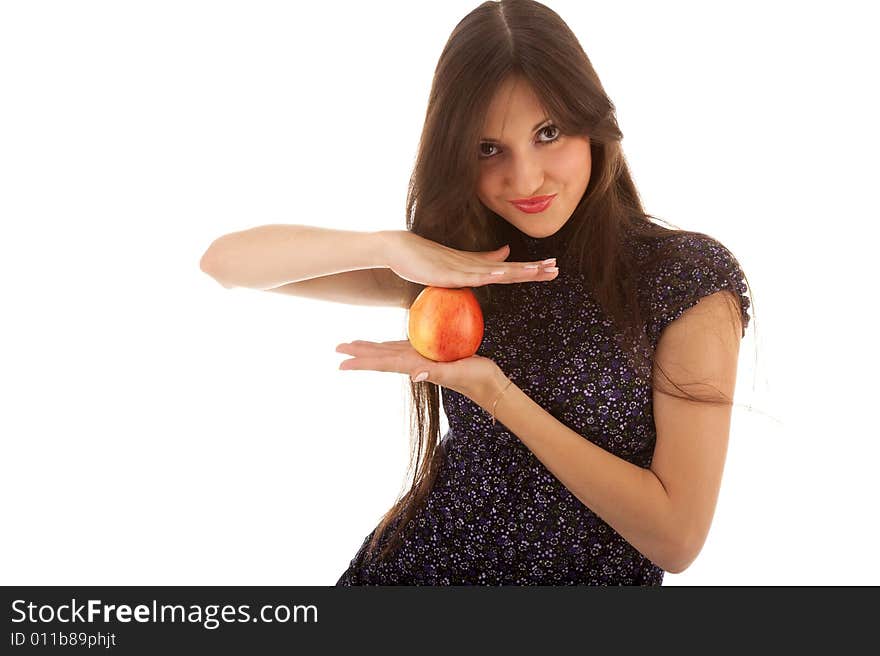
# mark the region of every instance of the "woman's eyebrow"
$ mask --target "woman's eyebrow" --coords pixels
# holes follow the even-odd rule
[[[545,123],[551,120],[550,116],[545,118],[534,126],[532,130],[535,131]],[[480,139],[485,142],[490,142],[496,144],[500,142],[496,139],[487,137],[484,137]]]

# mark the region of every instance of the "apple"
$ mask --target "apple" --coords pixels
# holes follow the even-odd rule
[[[417,352],[429,359],[440,362],[447,362],[469,357],[475,354],[482,342],[484,331],[483,315],[478,301],[471,288],[450,288],[427,286],[419,294],[410,307],[407,334],[409,341]]]

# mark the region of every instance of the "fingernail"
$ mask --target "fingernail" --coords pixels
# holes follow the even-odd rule
[[[546,272],[551,273],[557,272],[559,270],[558,267],[547,267],[543,270]]]
[[[428,372],[420,372],[416,377],[412,379],[414,383],[415,382],[419,382],[425,380],[428,376]]]
[[[550,258],[541,262],[541,265],[555,264],[556,262],[556,258]]]

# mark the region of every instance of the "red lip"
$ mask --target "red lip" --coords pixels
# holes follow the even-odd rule
[[[516,208],[523,212],[530,214],[535,214],[540,213],[547,209],[555,198],[556,194],[555,195],[536,197],[538,202],[534,202],[532,199],[528,199],[533,202],[531,202],[520,200],[514,201],[510,201]]]
[[[540,196],[524,199],[516,199],[509,202],[516,204],[532,204],[541,203],[555,197],[556,194],[550,195]]]

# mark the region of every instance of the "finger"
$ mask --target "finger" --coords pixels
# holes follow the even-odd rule
[[[369,351],[399,349],[404,346],[410,346],[409,340],[400,340],[380,342],[375,342],[363,340],[354,340],[353,342],[341,344],[336,347],[336,352],[351,353],[365,353]]]
[[[349,343],[349,344],[379,347],[384,346],[397,346],[409,344],[409,340],[403,339],[405,340],[393,340],[387,341],[377,342],[362,340],[355,340]]]
[[[369,348],[380,347],[383,343],[374,342],[365,340],[353,340],[353,341],[346,343],[341,344],[336,347],[338,351],[342,347],[350,348],[352,347],[359,348]]]
[[[556,258],[549,258],[539,262],[531,262],[520,264],[523,276],[530,276],[533,278],[536,276],[544,276],[558,273],[558,269],[556,266]]]
[[[503,261],[509,256],[510,252],[509,245],[505,244],[499,248],[492,251],[485,252],[483,256],[487,259],[498,261]]]
[[[355,357],[341,362],[339,366],[339,370],[366,370],[388,372],[403,373],[403,371],[386,357]]]
[[[537,266],[521,265],[495,269],[487,273],[478,274],[480,282],[477,284],[508,284],[531,281],[542,281],[554,279],[558,274],[558,267],[552,266],[548,268],[537,263]]]
[[[371,343],[358,340],[353,342],[340,344],[335,349],[336,352],[351,355],[366,355],[370,353],[375,353],[378,347]]]
[[[411,347],[411,342],[407,339],[402,340],[398,340],[385,342],[382,343],[389,346],[394,347]]]
[[[336,347],[335,352],[362,357],[366,356],[373,355],[384,350],[379,345],[358,340],[354,342],[345,344],[341,344]]]
[[[500,266],[489,269],[489,274],[493,271],[516,272],[524,272],[529,273],[537,271],[539,272],[547,268],[556,266],[556,258],[549,258],[542,261],[504,263]]]

